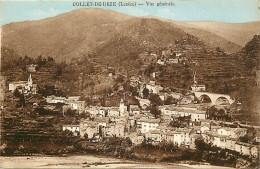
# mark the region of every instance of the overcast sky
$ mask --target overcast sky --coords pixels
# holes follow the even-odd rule
[[[104,8],[114,10],[119,12],[128,14],[136,16],[147,16],[149,15],[173,20],[180,21],[211,21],[233,23],[241,23],[260,20],[260,15],[259,4],[258,0],[172,0],[175,4],[175,6],[161,7],[149,7],[145,5],[136,7],[102,7]],[[1,2],[1,25],[13,22],[17,22],[29,20],[37,20],[58,15],[59,14],[71,11],[83,7],[77,7],[73,6],[73,2],[80,2],[78,1],[51,1],[25,1],[21,2],[17,1],[7,1]],[[147,1],[138,0],[140,2],[145,2]],[[152,2],[156,0],[146,0]],[[91,0],[94,1],[103,1],[101,0]],[[161,2],[169,1],[170,0],[165,0]],[[132,1],[137,1],[137,0],[129,0]],[[126,1],[128,0],[121,0]]]

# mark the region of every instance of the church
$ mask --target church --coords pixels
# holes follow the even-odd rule
[[[29,94],[37,94],[37,84],[33,84],[33,82],[31,74],[30,73],[28,80],[26,81],[22,81],[14,82],[10,83],[8,89],[10,92],[14,92],[17,88],[20,93]]]

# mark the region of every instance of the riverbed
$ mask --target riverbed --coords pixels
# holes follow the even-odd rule
[[[159,163],[143,162],[120,159],[107,157],[103,157],[90,155],[75,155],[71,156],[62,157],[56,156],[24,156],[4,157],[0,157],[0,168],[176,168],[180,169],[195,168],[207,168],[218,169],[216,168],[228,169],[228,167],[224,167],[205,165],[195,165],[183,164],[163,163]]]

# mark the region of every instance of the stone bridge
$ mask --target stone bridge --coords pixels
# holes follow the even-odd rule
[[[207,96],[211,99],[212,105],[216,105],[217,100],[221,98],[223,98],[227,99],[227,101],[231,104],[235,102],[236,101],[232,99],[230,95],[222,94],[213,93],[207,92],[194,92],[196,91],[193,92],[198,99],[202,97],[200,96]]]

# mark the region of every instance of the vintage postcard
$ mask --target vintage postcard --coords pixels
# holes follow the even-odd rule
[[[259,85],[260,31],[260,2],[256,0],[107,0],[28,1],[1,1],[1,32],[0,111],[0,168],[199,168],[259,168],[260,136],[260,89]]]

